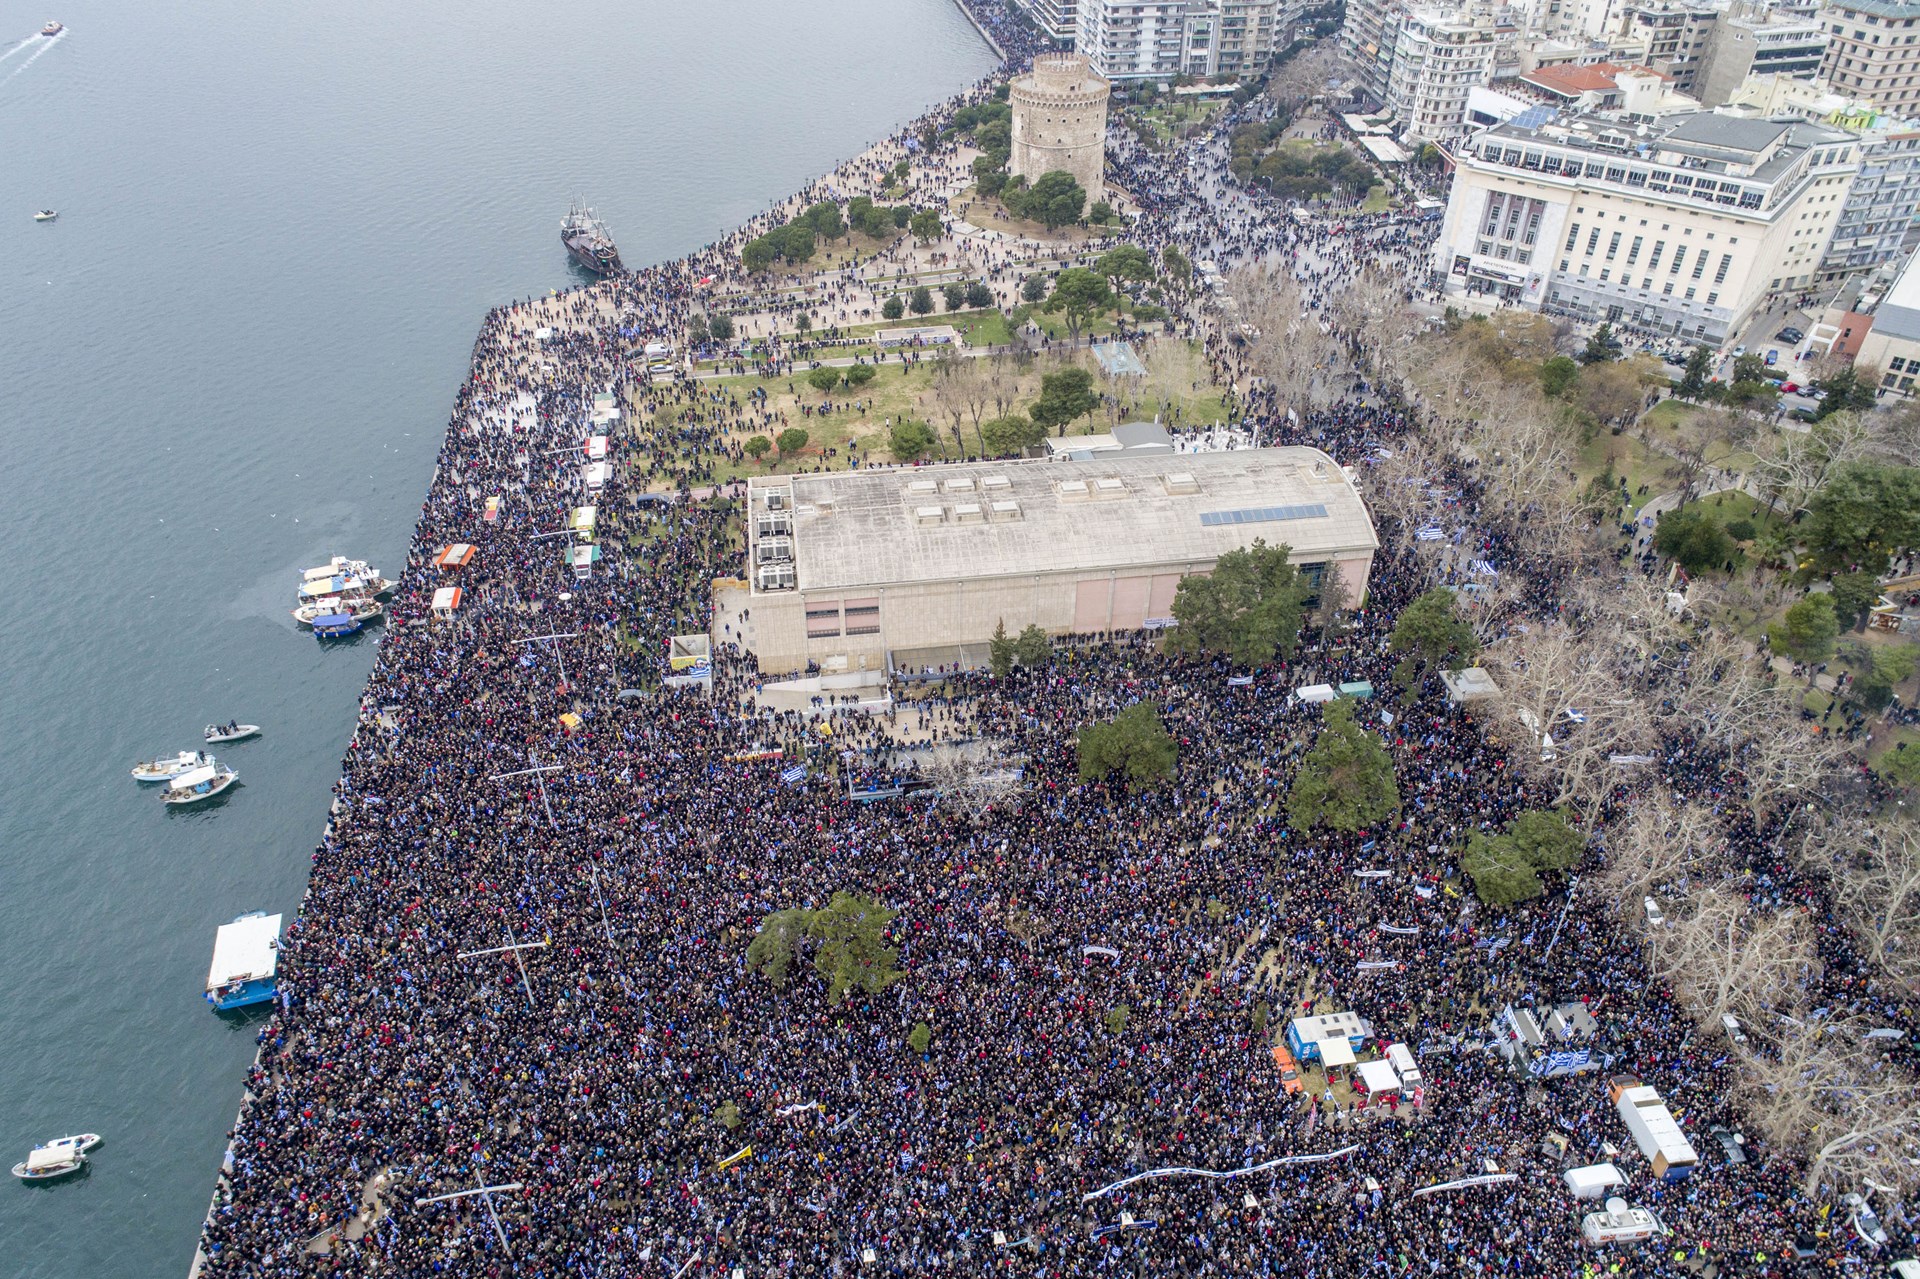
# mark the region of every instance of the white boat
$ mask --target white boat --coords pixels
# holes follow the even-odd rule
[[[57,210],[51,209],[38,210],[34,215],[35,222],[50,222],[58,218],[58,214]]]
[[[80,1134],[54,1140],[34,1148],[26,1160],[11,1167],[13,1175],[25,1181],[46,1181],[66,1176],[86,1166],[86,1153],[102,1144],[103,1138],[96,1134]]]
[[[171,757],[162,757],[138,764],[130,771],[136,782],[153,783],[172,780],[208,762],[202,752],[182,751]]]
[[[384,611],[383,606],[369,594],[354,597],[328,596],[303,603],[291,612],[291,616],[302,625],[311,627],[317,618],[342,613],[348,614],[357,622],[364,624],[380,618]]]
[[[270,1001],[276,993],[278,940],[282,915],[257,911],[242,915],[218,929],[206,989],[206,998],[216,1011],[225,1011]]]
[[[204,731],[205,741],[210,745],[241,741],[261,734],[262,730],[258,725],[246,724],[235,724],[231,726],[207,725]]]
[[[390,593],[394,585],[365,561],[352,559],[342,556],[333,556],[327,564],[304,570],[298,594],[298,600],[309,600],[323,594],[337,594],[352,590],[362,590],[375,595]],[[338,579],[341,585],[330,587],[327,583]]]
[[[210,757],[206,764],[170,780],[164,803],[169,806],[182,806],[203,802],[225,793],[238,779],[238,773],[230,767],[220,765]]]

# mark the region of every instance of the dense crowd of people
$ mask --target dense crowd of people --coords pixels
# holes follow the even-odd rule
[[[667,637],[709,625],[708,583],[738,570],[738,495],[701,468],[744,422],[767,429],[766,407],[653,386],[630,353],[650,336],[681,334],[697,297],[750,291],[737,248],[766,221],[684,260],[488,316],[441,449],[300,915],[282,945],[280,987],[203,1242],[207,1276],[981,1273],[1007,1263],[1035,1275],[1698,1275],[1822,1275],[1866,1259],[1839,1227],[1797,1256],[1818,1222],[1791,1160],[1768,1153],[1669,1186],[1632,1161],[1634,1203],[1660,1212],[1673,1233],[1642,1247],[1583,1250],[1580,1215],[1541,1143],[1561,1133],[1585,1163],[1628,1141],[1593,1076],[1530,1086],[1484,1044],[1490,1015],[1506,1004],[1580,999],[1602,1023],[1610,1057],[1661,1088],[1693,1134],[1740,1121],[1727,1102],[1729,1064],[1649,975],[1639,946],[1603,917],[1557,921],[1559,896],[1493,916],[1457,889],[1456,843],[1544,803],[1493,740],[1430,685],[1398,693],[1387,638],[1399,610],[1428,584],[1403,530],[1385,525],[1368,597],[1337,657],[1314,644],[1244,683],[1225,662],[1170,656],[1139,636],[1078,636],[1004,679],[963,672],[893,713],[810,717],[756,710],[753,654],[723,643],[710,692],[662,687]],[[1319,303],[1363,264],[1389,262],[1417,289],[1426,230],[1402,213],[1307,224],[1226,180],[1226,115],[1209,137],[1157,154],[1116,137],[1113,177],[1141,210],[1133,239],[1222,264],[1289,262]],[[1402,816],[1352,836],[1290,829],[1282,797],[1321,717],[1290,690],[1319,677],[1372,682],[1367,714],[1393,756]],[[902,981],[835,1006],[804,965],[779,989],[743,961],[761,918],[847,890],[890,906]],[[1347,1091],[1284,1092],[1269,1047],[1292,1016],[1351,1008],[1421,1059],[1422,1104],[1359,1112]],[[1232,344],[1194,313],[1187,317],[1263,443],[1310,443],[1356,465],[1416,426],[1391,397],[1354,395],[1296,422],[1262,398]],[[1179,741],[1177,776],[1139,793],[1077,777],[1076,729],[1144,699]],[[942,744],[964,739],[1024,765],[1019,790],[989,805],[948,796],[853,803],[843,780],[908,777]],[[917,126],[789,203],[845,197],[906,159],[937,185],[951,160],[916,149]],[[1561,587],[1511,527],[1480,527],[1474,547],[1552,613]],[[632,404],[675,399],[671,440],[594,424],[594,392]],[[1711,754],[1675,741],[1661,771],[1675,789],[1708,797],[1729,785]],[[592,503],[604,557],[584,579],[567,562],[569,512]],[[1749,824],[1737,836],[1772,892],[1809,893],[1768,850],[1774,831]],[[1040,46],[1003,4],[963,0],[1016,61]],[[1828,981],[1837,1001],[1872,999],[1841,934],[1827,934]],[[618,466],[605,491],[588,492],[579,448],[605,430]],[[1481,1172],[1490,1160],[1518,1181],[1422,1198],[1414,1190]],[[1115,1181],[1168,1166],[1230,1173],[1280,1161],[1256,1176]],[[439,571],[435,553],[454,541],[479,547],[468,568]],[[464,587],[456,612],[433,612],[435,587]],[[1471,504],[1475,479],[1465,468],[1440,478]],[[516,1186],[424,1207],[415,1199]]]

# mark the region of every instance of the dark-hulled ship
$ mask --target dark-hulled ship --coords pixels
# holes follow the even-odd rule
[[[574,260],[588,270],[604,277],[622,273],[624,268],[617,249],[607,229],[590,208],[576,204],[570,210],[562,225],[562,242]]]

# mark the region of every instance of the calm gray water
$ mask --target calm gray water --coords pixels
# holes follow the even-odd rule
[[[247,909],[296,911],[373,646],[321,650],[287,618],[295,570],[343,551],[397,571],[471,341],[487,306],[572,282],[556,227],[571,197],[590,197],[633,265],[685,253],[990,69],[991,54],[949,0],[561,0],[424,0],[408,6],[52,0],[0,16],[0,52],[58,16],[69,33],[0,57],[0,680],[0,1160],[11,1165],[37,1140],[84,1130],[108,1135],[87,1176],[49,1189],[0,1184],[0,1276],[183,1276],[237,1103],[256,1027],[213,1017],[200,997],[215,927]],[[217,810],[183,816],[126,774],[137,758],[197,745],[204,722],[232,717],[266,725],[266,738],[225,751],[244,786]],[[43,205],[61,210],[54,225],[30,221]]]

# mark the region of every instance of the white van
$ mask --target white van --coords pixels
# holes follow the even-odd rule
[[[1404,1043],[1392,1043],[1387,1047],[1386,1056],[1401,1081],[1402,1092],[1409,1096],[1416,1090],[1424,1087],[1424,1081],[1410,1050]]]
[[[1627,1185],[1627,1180],[1617,1167],[1609,1162],[1595,1165],[1572,1168],[1564,1171],[1563,1178],[1568,1188],[1577,1200],[1600,1200],[1614,1190]]]

